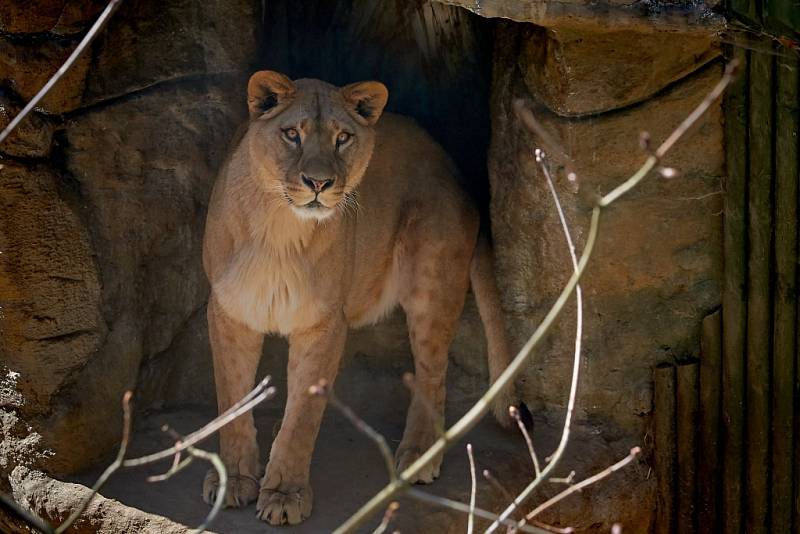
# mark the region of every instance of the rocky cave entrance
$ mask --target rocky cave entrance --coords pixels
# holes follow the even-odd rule
[[[137,412],[132,454],[150,451],[170,441],[158,429],[166,421],[181,433],[197,428],[214,416],[214,391],[205,320],[208,290],[200,261],[203,220],[214,176],[235,128],[245,115],[244,89],[249,73],[262,68],[343,84],[366,79],[382,80],[391,91],[387,110],[412,116],[448,150],[461,169],[463,184],[492,225],[503,303],[515,349],[522,345],[566,279],[568,261],[555,213],[531,152],[537,140],[523,129],[510,107],[514,98],[524,98],[564,149],[583,191],[609,190],[641,162],[636,148],[641,129],[663,139],[720,77],[719,20],[703,4],[654,14],[635,9],[564,2],[541,12],[525,2],[440,2],[424,0],[261,1],[161,2],[125,2],[90,51],[2,152],[3,246],[0,275],[4,313],[2,364],[19,375],[16,386],[24,401],[8,412],[7,437],[31,425],[54,454],[31,465],[64,480],[90,485],[119,439],[119,399],[126,388],[135,387]],[[602,533],[618,520],[631,532],[646,532],[653,521],[654,481],[648,476],[654,364],[690,360],[698,353],[700,320],[719,304],[721,183],[724,157],[720,106],[715,106],[698,127],[699,135],[675,151],[670,160],[690,180],[646,184],[599,244],[603,258],[588,275],[584,375],[574,435],[564,473],[590,474],[640,444],[647,448],[643,460],[608,486],[591,489],[573,501],[570,511],[546,519]],[[44,0],[33,6],[13,1],[0,8],[0,94],[6,115],[31,97],[63,59],[104,4],[94,0]],[[353,333],[337,388],[341,397],[396,445],[401,434],[409,396],[399,377],[412,366],[403,316],[397,313],[382,325]],[[295,532],[323,532],[338,524],[386,482],[380,455],[340,415],[327,411],[313,465],[314,515]],[[160,469],[119,473],[102,493],[154,516],[101,500],[80,528],[110,532],[133,528],[183,532],[160,516],[192,526],[208,513],[199,496],[205,466],[199,465],[159,486],[144,481]],[[520,380],[524,401],[535,411],[537,448],[551,452],[558,438],[569,381],[574,315],[572,307]],[[485,341],[475,305],[469,298],[451,354],[448,421],[463,413],[486,387]],[[45,517],[62,520],[83,489],[52,482],[14,460],[0,465],[15,495]],[[490,468],[512,489],[526,483],[527,452],[519,436],[502,432],[486,420],[471,437],[481,466]],[[465,517],[405,502],[396,526],[404,532],[463,531]],[[454,447],[434,491],[460,501],[468,499],[469,479],[463,447]],[[576,185],[561,176],[558,186],[579,246],[589,217]],[[220,532],[266,532],[251,508],[223,513],[211,529]],[[285,342],[268,340],[259,375],[275,375],[279,391],[285,390]],[[256,409],[260,443],[264,457],[283,408],[280,397]],[[485,483],[479,489],[483,507],[497,510],[505,499]]]

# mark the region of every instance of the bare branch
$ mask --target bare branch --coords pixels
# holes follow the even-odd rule
[[[471,507],[460,502],[431,494],[417,489],[413,487],[409,487],[406,494],[410,497],[422,502],[455,511],[468,514]],[[503,524],[518,530],[535,534],[549,534],[545,530],[529,525],[518,526],[517,523],[511,520],[504,520]],[[498,516],[486,510],[476,507],[474,510],[474,516],[489,520],[497,520]]]
[[[482,472],[483,477],[500,493],[504,500],[513,501],[514,497],[496,477],[492,474],[490,470],[484,469]]]
[[[571,534],[575,532],[574,528],[570,527],[560,528],[533,519],[528,521],[529,523],[550,532],[557,534]]]
[[[734,59],[726,67],[724,75],[698,106],[692,111],[647,160],[640,170],[600,200],[599,205],[603,207],[607,207],[638,184],[656,165],[674,145],[696,122],[721,95],[730,83],[735,79],[738,69],[738,61]]]
[[[276,392],[274,387],[266,387],[272,377],[267,376],[249,393],[241,400],[202,428],[187,436],[178,444],[168,449],[145,456],[133,459],[125,460],[121,466],[126,467],[134,467],[151,463],[174,456],[178,452],[185,450],[212,435],[221,428],[267,399],[272,398]]]
[[[335,395],[332,388],[328,387],[327,380],[321,379],[318,384],[310,387],[308,392],[312,395],[323,396],[327,397],[330,403],[351,422],[355,428],[374,442],[377,446],[382,455],[391,480],[396,482],[397,476],[393,456],[384,437],[370,426],[361,418],[348,406],[339,400]]]
[[[217,516],[224,504],[227,487],[227,471],[223,463],[218,454],[213,453],[192,447],[188,447],[187,451],[189,455],[205,460],[211,463],[218,475],[219,479],[219,487],[214,504],[202,524],[193,531],[193,534],[198,534],[204,532]]]
[[[509,384],[526,364],[533,349],[537,347],[560,314],[577,285],[593,252],[599,230],[601,211],[635,186],[655,167],[658,158],[651,156],[636,173],[608,194],[600,199],[592,210],[591,220],[586,243],[576,271],[571,276],[554,303],[529,339],[503,372],[482,397],[441,437],[395,480],[391,482],[375,495],[340,526],[336,529],[335,534],[352,532],[361,525],[374,513],[403,491],[408,491],[408,481],[473,427],[489,410],[492,402]],[[688,129],[733,80],[733,68],[728,68],[724,76],[701,104],[690,116],[691,121],[685,121],[679,128],[682,134]],[[540,482],[539,476],[519,495],[522,499],[526,498]],[[676,142],[679,136],[670,142]],[[542,471],[543,475],[547,468]]]
[[[466,446],[470,466],[471,484],[470,498],[467,534],[473,534],[474,528],[474,516],[476,500],[476,487],[477,483],[476,478],[475,462],[474,458],[472,445],[468,443]]]
[[[110,0],[106,7],[80,42],[64,63],[58,70],[10,123],[6,127],[0,134],[0,143],[2,143],[21,122],[36,106],[46,95],[59,80],[71,67],[77,59],[88,46],[95,38],[121,2],[123,0]]]
[[[381,522],[372,534],[383,534],[386,530],[390,522],[393,518],[396,512],[399,508],[399,502],[393,501],[388,505],[383,518]]]
[[[525,425],[521,418],[519,411],[515,406],[509,406],[509,415],[515,420],[525,440],[534,468],[535,475],[539,477],[541,471],[538,459],[531,438]]]
[[[541,144],[548,150],[556,154],[561,161],[573,163],[572,159],[565,150],[555,139],[551,134],[535,117],[532,113],[528,112],[524,114],[520,113],[521,108],[527,111],[524,101],[521,99],[516,99],[513,104],[515,113],[520,119],[528,131],[536,135]]]
[[[107,467],[92,487],[91,492],[78,508],[55,530],[55,534],[60,534],[67,530],[86,509],[91,501],[110,477],[121,467],[136,467],[171,457],[178,458],[180,451],[187,450],[191,457],[198,457],[210,462],[218,471],[222,468],[220,475],[220,489],[217,500],[220,494],[224,497],[225,487],[223,481],[228,479],[224,470],[224,466],[216,454],[193,448],[194,444],[204,439],[266,399],[275,395],[275,387],[265,388],[271,379],[268,375],[248,394],[228,410],[197,431],[184,438],[180,438],[173,447],[156,453],[135,459],[125,460],[131,429],[131,412],[130,403],[133,392],[127,391],[123,397],[123,433],[119,451],[114,462]],[[173,467],[165,474],[155,479],[167,478],[188,464],[188,458],[182,462],[173,461]],[[214,518],[219,509],[217,502],[201,528],[205,529],[207,524]]]
[[[55,532],[53,528],[47,524],[40,518],[21,506],[4,493],[0,492],[0,505],[11,513],[11,515],[25,522],[27,526],[29,526],[39,532],[46,534],[52,534]]]
[[[549,459],[543,471],[536,470],[536,479],[500,514],[500,518],[507,518],[513,513],[515,509],[520,507],[525,498],[554,470],[566,449],[569,440],[579,380],[582,343],[583,319],[583,308],[582,289],[580,284],[576,284],[575,290],[576,300],[576,323],[572,369],[572,375],[566,413],[561,438],[556,450]],[[535,149],[535,157],[540,166],[547,183],[556,208],[568,248],[574,275],[579,275],[579,266],[575,248],[562,206],[548,167],[545,154],[539,149]],[[499,527],[499,523],[495,522],[487,529],[486,533],[491,533]],[[530,451],[533,455],[532,445],[529,440]]]
[[[58,534],[65,532],[86,509],[91,501],[112,474],[118,470],[122,465],[127,449],[129,442],[131,427],[131,408],[130,404],[132,397],[132,391],[129,390],[124,393],[122,401],[123,413],[123,430],[121,444],[114,462],[107,467],[92,487],[91,492],[83,501],[79,507],[73,511],[70,515],[59,527],[55,529],[55,533]]]
[[[527,514],[526,518],[519,522],[518,526],[526,525],[526,521],[532,519],[545,510],[572,494],[599,481],[624,467],[633,461],[641,452],[640,447],[634,447],[626,457],[596,474],[580,482],[569,487],[560,493],[543,503]]]

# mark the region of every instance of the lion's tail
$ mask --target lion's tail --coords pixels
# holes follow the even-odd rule
[[[500,296],[494,273],[492,249],[486,237],[480,236],[471,262],[470,279],[487,340],[488,360],[490,380],[492,384],[506,368],[510,360],[510,348],[500,300]],[[511,423],[508,411],[508,407],[513,404],[519,407],[519,401],[513,384],[505,388],[494,403],[493,408],[495,417],[502,425],[507,426]]]

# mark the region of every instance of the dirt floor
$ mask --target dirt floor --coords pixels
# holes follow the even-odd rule
[[[312,466],[312,484],[315,494],[314,509],[310,519],[296,527],[274,528],[256,519],[254,503],[243,509],[224,509],[212,526],[213,531],[221,533],[255,533],[276,532],[309,533],[330,532],[387,483],[384,464],[374,445],[358,432],[336,410],[328,409],[323,423]],[[453,447],[446,456],[440,478],[432,485],[420,488],[435,494],[468,503],[470,482],[468,461],[464,446],[467,440],[474,445],[479,472],[488,467],[511,490],[522,488],[531,477],[531,464],[523,439],[518,433],[502,430],[491,418],[487,418],[461,443]],[[209,511],[200,496],[201,483],[207,466],[198,462],[165,483],[147,483],[146,476],[166,471],[166,464],[121,472],[112,478],[102,492],[104,496],[190,526],[198,525]],[[395,448],[400,441],[409,395],[397,377],[371,372],[369,381],[365,375],[344,377],[339,383],[339,396],[388,439],[390,447]],[[216,415],[209,408],[188,407],[139,415],[130,450],[132,456],[148,453],[170,444],[160,429],[165,422],[183,434],[201,426]],[[401,506],[389,532],[397,529],[404,533],[466,532],[466,518],[461,514],[402,499]],[[282,399],[274,399],[256,409],[256,421],[262,453],[266,459],[274,425],[279,421],[283,407]],[[571,469],[585,467],[589,457],[585,452],[591,447],[597,452],[598,434],[581,428],[569,450],[577,459],[569,461]],[[538,421],[535,442],[542,458],[554,449],[560,430]],[[497,511],[506,500],[479,475],[478,506]],[[467,399],[450,399],[447,417],[450,424],[469,407]],[[91,484],[101,471],[97,469],[73,478],[73,482]],[[371,532],[379,522],[382,514],[377,514],[363,532]],[[564,467],[556,470],[556,476],[565,476],[570,470],[565,462]],[[216,439],[211,439],[203,448],[216,450]],[[353,382],[361,382],[357,389],[353,387]]]

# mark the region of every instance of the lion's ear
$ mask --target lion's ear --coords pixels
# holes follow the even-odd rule
[[[251,117],[255,117],[264,115],[271,116],[276,114],[292,101],[296,91],[295,87],[291,80],[281,73],[270,71],[259,71],[252,75],[248,84],[248,106]]]
[[[354,118],[362,124],[367,125],[372,125],[376,123],[382,113],[388,99],[388,91],[385,85],[379,82],[373,81],[367,81],[348,85],[342,88],[341,92],[349,111]]]

